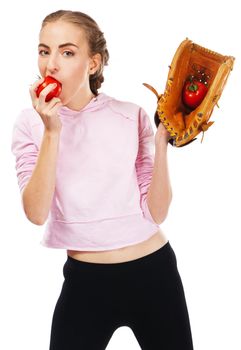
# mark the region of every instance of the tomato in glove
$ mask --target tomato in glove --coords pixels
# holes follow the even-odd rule
[[[192,109],[195,109],[201,103],[205,96],[208,90],[208,89],[205,83],[198,81],[186,81],[183,88],[182,95],[183,103],[188,107]]]
[[[38,98],[40,93],[47,85],[51,84],[56,83],[57,85],[54,89],[49,92],[45,99],[45,103],[46,102],[50,101],[53,97],[58,97],[60,94],[62,89],[62,85],[59,81],[54,78],[50,76],[46,76],[42,84],[39,85],[36,91],[36,94]]]

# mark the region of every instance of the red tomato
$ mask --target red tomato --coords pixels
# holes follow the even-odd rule
[[[45,103],[46,102],[50,101],[53,97],[58,97],[60,94],[62,89],[62,85],[59,81],[54,78],[50,76],[46,76],[42,84],[39,85],[36,92],[37,97],[39,97],[40,92],[48,85],[51,84],[56,83],[57,85],[54,89],[49,92],[45,99]]]
[[[187,81],[184,85],[183,89],[182,94],[183,103],[188,107],[192,109],[194,109],[201,103],[204,98],[206,94],[208,89],[206,85],[202,82],[198,81],[192,81],[194,82]]]

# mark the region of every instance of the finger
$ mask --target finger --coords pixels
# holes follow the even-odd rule
[[[64,105],[62,103],[59,99],[53,100],[55,99],[54,97],[51,101],[51,104],[50,101],[47,107],[49,107],[44,110],[45,117],[50,118],[52,118],[52,116],[56,116],[57,113],[59,108]]]
[[[60,105],[61,104],[62,106],[62,102],[59,98],[55,97],[53,98],[47,103],[48,105],[48,109],[51,110],[55,107],[56,104]]]
[[[30,86],[29,90],[33,105],[36,105],[37,103],[37,98],[36,91],[38,87],[44,80],[44,78],[40,78],[42,79],[39,79],[32,84]]]
[[[56,102],[56,103],[52,109],[52,111],[55,115],[56,114],[61,106],[63,106],[62,102],[60,101],[61,102]]]
[[[40,93],[39,96],[39,104],[43,104],[47,103],[45,101],[46,97],[49,93],[50,91],[54,89],[57,85],[58,84],[55,83],[47,85]]]
[[[51,117],[51,116],[56,114],[55,110],[56,112],[55,106],[60,107],[63,105],[61,100],[59,98],[55,97],[48,101],[50,102],[45,103],[44,107],[39,104],[36,107],[37,112],[41,112],[40,111],[47,117]]]
[[[37,80],[32,84],[31,84],[29,89],[30,93],[37,90],[38,86],[43,83],[44,79],[45,78],[42,78]]]

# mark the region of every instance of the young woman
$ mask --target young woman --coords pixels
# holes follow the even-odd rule
[[[42,78],[33,83],[30,89],[33,108],[23,109],[16,121],[13,134],[12,150],[16,158],[16,166],[23,207],[28,219],[35,224],[41,225],[48,221],[42,243],[46,247],[67,249],[67,259],[63,267],[64,283],[54,311],[51,331],[50,350],[69,350],[73,349],[94,350],[105,349],[114,331],[121,326],[129,326],[133,331],[142,349],[189,350],[193,349],[189,319],[182,282],[178,271],[175,253],[159,226],[166,218],[172,195],[167,162],[167,150],[169,135],[161,123],[154,135],[150,120],[144,109],[135,104],[118,100],[98,91],[103,81],[103,68],[108,62],[109,55],[104,36],[95,21],[84,13],[60,10],[47,16],[43,21],[39,37],[39,70]],[[46,103],[45,97],[54,87],[54,83],[45,87],[37,98],[36,91],[46,76],[51,76],[62,84],[61,94]]]

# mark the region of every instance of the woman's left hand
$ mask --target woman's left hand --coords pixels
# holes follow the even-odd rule
[[[155,136],[155,144],[157,145],[161,143],[165,142],[165,144],[167,144],[170,138],[170,134],[166,129],[161,122],[160,123],[157,129]]]

